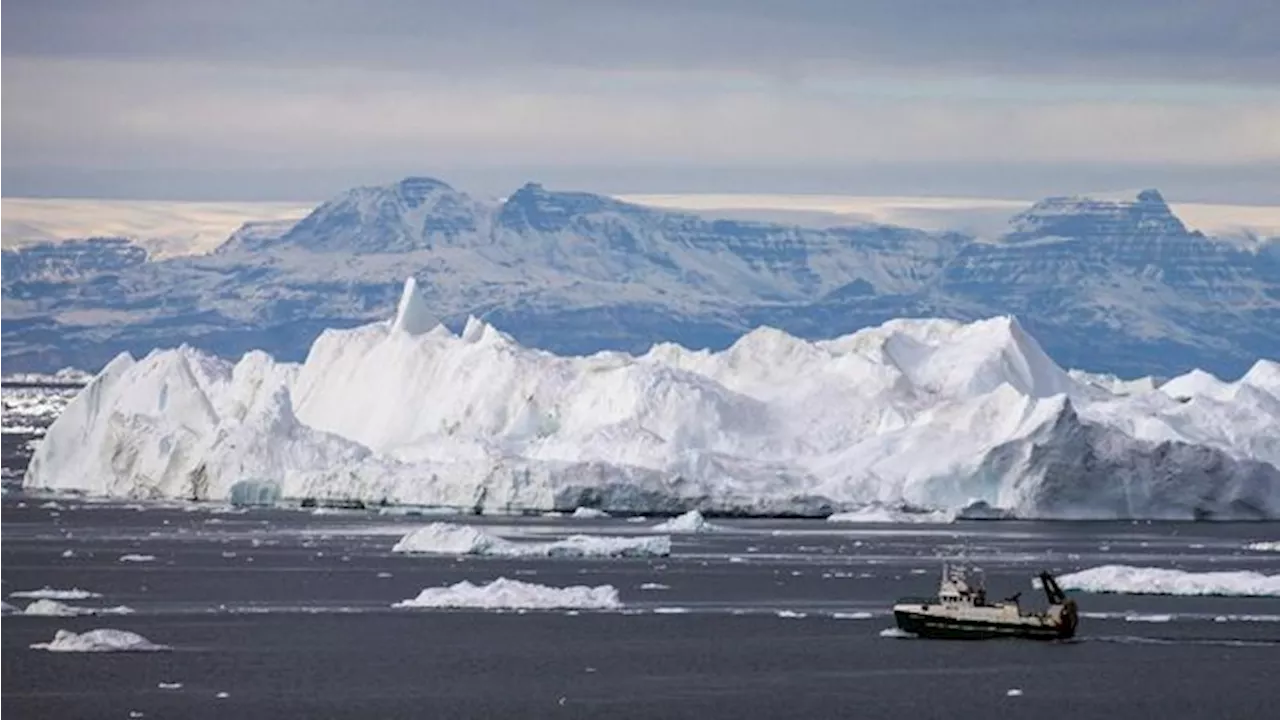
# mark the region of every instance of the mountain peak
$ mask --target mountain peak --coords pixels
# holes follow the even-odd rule
[[[434,178],[423,176],[411,176],[403,179],[393,185],[389,188],[411,207],[416,207],[438,193],[456,193],[457,191],[448,184]]]
[[[606,211],[624,211],[635,207],[609,197],[583,192],[550,191],[538,182],[528,182],[505,200],[498,216],[498,222],[505,227],[520,229],[527,228],[543,232],[555,232],[565,229],[574,217]]]
[[[1050,237],[1120,237],[1143,236],[1184,236],[1190,234],[1184,224],[1174,215],[1160,192],[1155,189],[1144,189],[1134,196],[1128,195],[1122,198],[1111,196],[1064,196],[1050,197],[1040,201],[1011,220],[1011,231],[1004,239],[1012,241],[1029,240]]]
[[[1157,189],[1149,188],[1139,192],[1136,200],[1140,203],[1167,205],[1162,195]]]
[[[426,176],[411,176],[388,185],[359,187],[345,192],[322,204],[280,239],[282,243],[300,245],[312,250],[364,253],[404,252],[429,248],[438,244],[455,242],[457,238],[477,234],[484,211],[476,201],[442,181]]]

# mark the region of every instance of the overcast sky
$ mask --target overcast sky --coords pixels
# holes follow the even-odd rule
[[[1280,202],[1280,7],[1276,0],[1059,0],[855,1],[471,0],[467,2],[286,0],[6,0],[3,21],[3,195],[162,199],[315,199],[354,185],[425,173],[485,194],[501,194],[527,181],[606,192],[749,192],[978,195],[1012,197],[1156,186],[1178,201]]]

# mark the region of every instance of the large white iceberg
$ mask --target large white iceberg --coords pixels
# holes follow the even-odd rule
[[[574,535],[561,540],[546,542],[530,541],[516,542],[492,535],[472,526],[447,523],[433,523],[406,534],[392,548],[392,552],[452,555],[472,555],[514,557],[664,557],[671,554],[671,542],[668,536],[621,537]]]
[[[113,629],[97,629],[78,634],[67,630],[58,630],[52,642],[31,644],[30,648],[46,650],[52,652],[120,652],[161,651],[170,650],[168,646],[153,643],[146,638],[133,632]]]
[[[283,497],[345,498],[501,512],[571,510],[582,505],[621,513],[679,513],[694,507],[717,513],[819,515],[870,504],[953,510],[978,502],[1025,517],[1280,518],[1280,364],[1262,360],[1237,382],[1208,381],[1196,373],[1165,383],[1114,383],[1060,369],[1012,317],[968,323],[940,320],[896,320],[829,341],[809,342],[766,327],[751,332],[723,352],[695,351],[664,343],[637,357],[608,351],[587,357],[561,357],[521,346],[491,326],[472,318],[458,336],[436,324],[410,282],[393,321],[322,333],[303,364],[279,363],[256,351],[234,364],[187,347],[154,352],[140,360],[121,354],[90,382],[52,426],[26,471],[25,486],[123,496],[229,500],[245,481]]]
[[[468,608],[491,609],[615,609],[621,606],[617,589],[613,585],[554,587],[524,582],[503,577],[483,585],[477,585],[464,581],[445,587],[435,587],[422,590],[417,597],[394,603],[393,608]]]
[[[1115,565],[1106,565],[1060,576],[1056,579],[1063,588],[1095,593],[1201,596],[1267,596],[1280,597],[1280,575],[1267,575],[1252,571],[1190,572],[1172,569]]]

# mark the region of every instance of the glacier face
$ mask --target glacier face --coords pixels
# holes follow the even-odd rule
[[[392,311],[403,276],[414,274],[436,315],[458,330],[470,314],[511,331],[520,343],[568,355],[608,349],[639,353],[664,340],[692,347],[727,348],[750,328],[768,325],[810,339],[834,337],[900,317],[944,317],[968,321],[997,315],[1016,314],[1064,365],[1111,373],[1177,375],[1196,366],[1235,377],[1256,357],[1280,357],[1280,242],[1247,251],[1188,231],[1153,190],[1130,202],[1050,197],[1013,219],[1008,234],[992,239],[874,225],[821,229],[714,219],[634,205],[589,193],[553,191],[531,182],[500,201],[481,201],[432,178],[408,178],[393,185],[352,189],[321,205],[296,225],[258,224],[241,229],[211,255],[151,261],[117,241],[94,241],[70,249],[39,245],[5,253],[3,359],[12,372],[71,366],[97,368],[123,350],[138,354],[169,344],[177,327],[192,345],[230,358],[260,348],[283,360],[300,360],[315,337],[326,328],[360,326]]]
[[[1129,383],[1117,390],[1098,378],[1065,372],[1010,316],[979,321],[897,320],[831,340],[810,342],[771,328],[757,328],[721,353],[663,344],[638,357],[612,351],[572,358],[526,347],[487,323],[471,318],[459,335],[423,320],[432,314],[411,280],[393,320],[321,333],[302,365],[278,362],[257,351],[234,364],[188,347],[157,351],[140,360],[120,355],[89,384],[52,426],[28,468],[25,485],[128,496],[226,498],[243,482],[273,485],[286,497],[331,497],[509,511],[595,507],[610,511],[820,515],[869,503],[956,510],[978,501],[1028,517],[1280,517],[1280,365],[1263,360],[1236,383],[1210,382],[1195,373],[1162,385]]]

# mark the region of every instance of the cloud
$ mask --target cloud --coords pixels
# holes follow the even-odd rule
[[[1238,163],[1280,161],[1280,101],[1214,105],[1088,101],[998,102],[924,98],[872,99],[779,86],[739,87],[719,73],[621,74],[589,71],[525,77],[518,85],[499,80],[463,83],[438,74],[353,70],[329,73],[167,63],[22,60],[17,82],[10,84],[11,110],[4,117],[5,136],[18,139],[8,157],[19,165],[32,162],[169,163],[176,159],[210,168],[292,163],[378,163],[407,158],[446,164],[802,164],[968,161]]]
[[[6,150],[3,172],[13,194],[77,183],[89,172],[117,180],[122,192],[152,193],[180,175],[194,189],[201,173],[263,193],[268,173],[295,172],[338,178],[337,184],[393,178],[398,173],[531,167],[554,172],[598,167],[582,176],[592,185],[653,170],[667,179],[619,190],[673,190],[695,171],[764,168],[818,177],[834,168],[950,167],[1031,168],[1052,179],[1058,166],[1214,168],[1202,183],[1222,188],[1222,173],[1276,178],[1280,153],[1280,51],[1269,30],[1280,25],[1280,4],[1272,2],[1050,2],[1002,0],[887,2],[720,0],[682,3],[488,0],[365,3],[316,0],[191,2],[132,0],[117,2],[15,0],[7,4],[3,35]],[[948,193],[973,179],[956,176]]]

